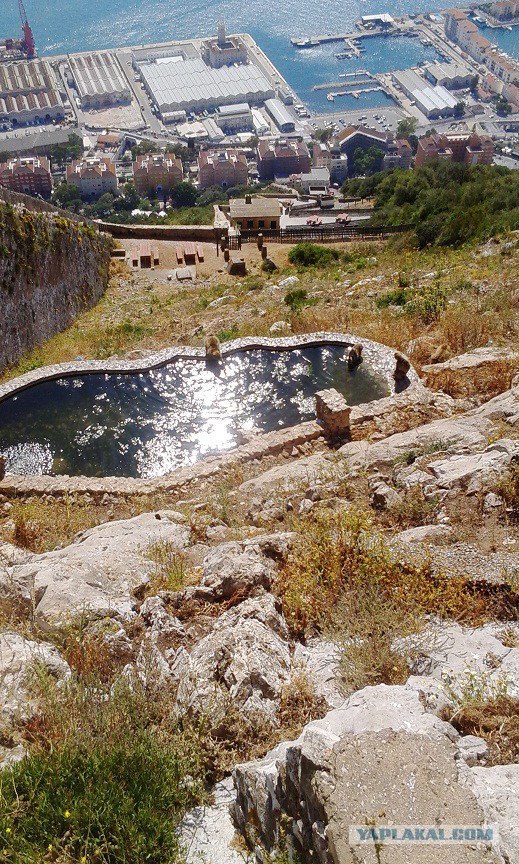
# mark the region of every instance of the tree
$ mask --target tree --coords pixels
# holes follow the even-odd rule
[[[61,168],[68,161],[75,159],[79,159],[83,153],[83,145],[82,140],[77,134],[73,133],[69,137],[67,143],[53,144],[50,148],[50,157],[52,161],[57,163]]]
[[[417,119],[414,117],[410,117],[408,118],[404,118],[400,120],[397,126],[396,133],[396,138],[409,140],[410,136],[413,135],[414,137],[418,123]]]
[[[385,154],[382,149],[372,145],[365,152],[361,147],[356,148],[353,154],[353,170],[354,174],[371,175],[381,170]]]
[[[465,102],[461,100],[455,104],[453,111],[453,115],[456,117],[462,117],[464,113],[466,106]]]
[[[172,191],[171,196],[174,206],[178,208],[183,207],[190,207],[196,204],[198,196],[197,190],[193,184],[183,181],[175,186]]]
[[[498,114],[505,116],[512,113],[513,109],[511,104],[501,95],[500,95],[497,100],[496,106],[496,110]]]
[[[322,128],[315,130],[314,137],[319,141],[323,143],[328,142],[331,138],[333,134],[333,130],[332,126],[327,128]]]
[[[51,201],[58,206],[68,209],[76,210],[82,205],[81,197],[78,188],[73,184],[63,182],[58,186],[56,187],[51,197]]]
[[[124,185],[121,195],[114,201],[114,210],[118,212],[127,211],[131,211],[137,208],[139,204],[140,197],[133,183],[129,182]]]

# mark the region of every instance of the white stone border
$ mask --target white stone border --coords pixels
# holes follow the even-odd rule
[[[91,374],[122,374],[141,373],[162,367],[178,359],[205,359],[205,349],[186,346],[179,346],[165,349],[136,360],[130,360],[118,357],[101,361],[89,360],[78,360],[37,368],[0,385],[0,402],[37,384],[65,377],[73,377]],[[306,347],[322,346],[326,344],[337,345],[345,345],[362,344],[364,363],[386,378],[391,395],[395,395],[395,386],[392,376],[395,364],[394,350],[383,344],[360,338],[350,334],[323,331],[316,333],[277,338],[261,337],[244,337],[227,342],[222,345],[222,354],[224,358],[237,352],[247,350],[290,350]],[[405,392],[409,393],[410,388],[419,383],[419,378],[412,366],[408,375],[409,383]]]

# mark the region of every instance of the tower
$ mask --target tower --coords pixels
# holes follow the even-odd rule
[[[225,47],[226,41],[226,34],[225,23],[223,19],[218,22],[217,33],[217,43],[219,48]]]

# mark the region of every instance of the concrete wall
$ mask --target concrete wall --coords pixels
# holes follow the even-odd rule
[[[23,354],[69,326],[79,314],[97,303],[107,287],[111,239],[95,226],[66,217],[43,202],[28,198],[30,210],[20,205],[19,200],[27,196],[16,196],[17,207],[0,201],[0,370],[18,361]]]

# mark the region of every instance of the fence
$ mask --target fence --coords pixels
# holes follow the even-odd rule
[[[412,229],[412,224],[392,226],[350,225],[340,227],[334,226],[303,226],[299,229],[295,228],[274,230],[264,229],[262,233],[265,242],[294,244],[304,242],[330,243],[335,242],[348,242],[356,238],[371,239],[383,239],[393,234],[404,233]],[[229,249],[239,249],[242,243],[257,242],[257,232],[242,230],[240,234],[233,236],[229,236]]]

